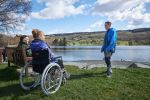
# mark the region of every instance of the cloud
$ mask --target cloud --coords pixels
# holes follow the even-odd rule
[[[102,20],[99,20],[93,24],[90,25],[89,28],[85,29],[85,31],[91,32],[92,31],[96,29],[96,28],[100,28],[102,26],[103,22]]]
[[[67,16],[82,14],[85,7],[84,5],[80,5],[76,7],[77,6],[74,6],[75,3],[79,1],[77,0],[39,0],[36,2],[40,3],[44,3],[46,7],[41,10],[42,11],[36,12],[32,12],[32,14],[31,14],[33,18],[44,19],[56,19],[63,18]]]
[[[92,14],[94,15],[98,15],[102,17],[106,17],[108,21],[109,20],[113,22],[118,21],[127,21],[127,23],[131,26],[136,25],[134,26],[139,25],[140,25],[144,23],[150,23],[150,13],[147,13],[146,11],[145,4],[149,2],[150,2],[150,0],[116,0],[118,1],[114,0],[97,0],[95,4],[92,9]]]

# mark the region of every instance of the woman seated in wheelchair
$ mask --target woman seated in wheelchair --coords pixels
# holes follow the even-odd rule
[[[64,70],[64,66],[63,64],[62,57],[54,57],[54,55],[51,50],[47,43],[45,41],[45,37],[43,32],[37,29],[33,29],[32,32],[32,33],[34,40],[31,42],[30,47],[30,48],[32,52],[32,57],[33,57],[32,59],[33,71],[43,74],[41,73],[43,72],[45,67],[51,62],[55,62],[59,64],[58,65],[62,68],[60,69]],[[64,73],[66,73],[65,70]]]

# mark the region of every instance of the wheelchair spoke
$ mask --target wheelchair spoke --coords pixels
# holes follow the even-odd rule
[[[47,89],[48,91],[58,85],[58,84],[59,83],[55,84]]]
[[[50,86],[50,79],[51,81],[50,75],[48,75],[48,86]]]
[[[58,83],[52,80],[51,80],[48,82],[50,87],[51,84]],[[57,81],[57,80],[56,79],[56,81]]]
[[[56,83],[59,82],[60,78],[57,78],[56,81]]]
[[[54,81],[52,80],[49,82],[54,83]]]

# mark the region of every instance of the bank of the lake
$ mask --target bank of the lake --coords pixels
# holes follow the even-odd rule
[[[83,60],[81,61],[68,61],[64,62],[65,65],[76,66],[81,69],[88,69],[99,68],[106,67],[105,61],[103,60]],[[139,62],[125,61],[113,61],[111,62],[112,64],[112,68],[126,69],[127,68],[150,68],[150,62]]]

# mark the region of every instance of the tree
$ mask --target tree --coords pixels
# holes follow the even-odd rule
[[[0,32],[8,32],[17,30],[16,28],[17,26],[21,26],[22,24],[23,22],[24,24],[27,15],[28,17],[31,11],[31,0],[0,0]]]
[[[67,44],[66,38],[64,36],[63,41],[63,46],[66,46]]]
[[[128,42],[129,46],[132,46],[133,45],[132,41],[129,40]]]
[[[59,46],[63,46],[63,40],[61,38],[59,41]]]
[[[57,38],[55,39],[54,40],[52,44],[54,45],[58,45],[59,42]]]

